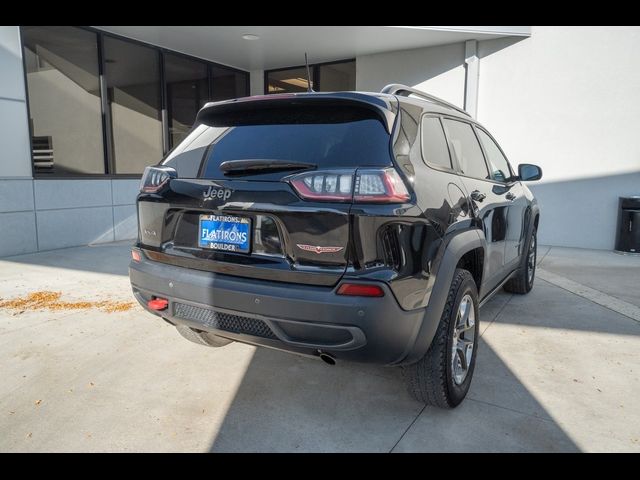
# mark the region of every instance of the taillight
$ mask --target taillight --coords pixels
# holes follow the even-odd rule
[[[361,203],[401,203],[410,199],[410,195],[404,183],[394,168],[379,169],[375,168],[365,168],[354,170],[315,171],[296,175],[290,178],[290,182],[301,198],[322,201],[354,202]]]
[[[165,187],[172,178],[177,178],[177,173],[175,169],[171,167],[161,166],[156,167],[154,166],[150,166],[145,168],[140,185],[140,191],[146,193],[157,193]]]
[[[384,292],[382,288],[377,285],[365,284],[347,283],[343,283],[338,289],[336,293],[339,295],[355,296],[374,297],[380,297],[384,296]]]
[[[352,201],[354,171],[332,171],[305,173],[292,177],[290,181],[293,186],[300,196],[306,199],[310,199],[324,201]]]
[[[358,169],[357,172],[354,191],[354,202],[359,202],[363,203],[370,202],[397,203],[405,202],[410,199],[409,193],[403,181],[395,169],[391,168],[381,170],[379,169]]]

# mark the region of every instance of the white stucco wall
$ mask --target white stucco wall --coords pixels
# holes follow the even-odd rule
[[[533,27],[530,38],[507,38],[478,42],[479,63],[478,118],[496,137],[514,166],[520,163],[536,163],[544,169],[543,181],[529,184],[538,198],[542,211],[539,235],[541,244],[601,249],[614,249],[618,196],[640,195],[640,142],[636,138],[640,122],[640,69],[636,55],[640,48],[640,27]],[[465,72],[464,65],[464,43],[357,57],[357,90],[377,91],[388,83],[406,83],[462,106],[464,101]]]
[[[264,70],[251,70],[250,73],[250,95],[264,95]]]
[[[640,125],[640,66],[637,61],[640,48],[640,27],[569,27],[532,27],[532,37],[517,41],[505,39],[479,42],[480,72],[478,118],[497,138],[512,163],[536,163],[544,169],[543,182],[530,184],[541,204],[542,212],[539,236],[541,243],[589,248],[610,249],[614,248],[618,196],[640,194],[640,142],[638,136]]]
[[[361,56],[356,57],[356,90],[379,92],[385,85],[393,83],[402,83],[425,91],[442,98],[454,104],[462,107],[464,103],[464,86],[465,78],[464,61],[465,49],[464,42],[440,46]]]

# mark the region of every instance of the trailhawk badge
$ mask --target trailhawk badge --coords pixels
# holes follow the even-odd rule
[[[317,254],[326,253],[335,253],[340,251],[345,247],[323,246],[317,246],[302,244],[297,244],[297,247],[305,251],[313,252]]]

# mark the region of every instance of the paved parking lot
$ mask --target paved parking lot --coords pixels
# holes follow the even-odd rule
[[[109,313],[97,308],[52,311],[0,309],[0,451],[367,451],[382,452],[443,451],[640,451],[640,258],[606,252],[556,248],[539,249],[540,273],[533,292],[525,297],[501,293],[481,310],[482,334],[476,371],[468,398],[458,409],[449,412],[423,406],[407,397],[399,370],[343,363],[332,368],[317,360],[235,343],[216,350],[184,341],[172,328],[136,307],[129,310]],[[0,297],[5,300],[42,290],[59,291],[67,301],[132,301],[127,274],[129,246],[121,243],[77,248],[0,259]]]

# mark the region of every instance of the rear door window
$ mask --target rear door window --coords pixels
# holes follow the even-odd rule
[[[456,159],[462,174],[471,177],[481,179],[489,179],[489,174],[480,145],[471,125],[471,124],[457,120],[445,119],[444,122],[447,132],[448,141],[452,152]]]
[[[452,166],[449,150],[442,125],[438,117],[432,117],[424,116],[422,122],[422,152],[424,161],[431,166],[450,168],[451,170]]]

